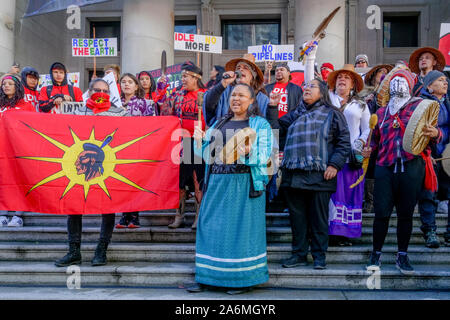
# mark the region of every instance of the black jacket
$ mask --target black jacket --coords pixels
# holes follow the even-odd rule
[[[329,157],[328,161],[328,165],[340,170],[342,169],[346,162],[351,150],[350,135],[347,122],[342,112],[331,106],[329,111],[333,113],[332,125],[328,134],[328,145],[327,143]],[[307,171],[299,169],[292,170],[282,168],[282,186],[309,190],[335,192],[336,188],[337,179],[327,180],[324,179],[324,171]],[[278,120],[278,106],[269,106],[267,112],[267,118],[273,129],[280,129],[279,133],[280,137],[286,137],[289,127],[299,118],[299,113],[293,110]]]
[[[301,87],[291,82],[289,82],[286,88],[286,89],[288,96],[288,112],[295,110],[300,103],[302,99],[303,91]],[[274,88],[276,83],[271,83],[273,84],[266,85],[265,88],[270,99],[270,94],[273,90]]]

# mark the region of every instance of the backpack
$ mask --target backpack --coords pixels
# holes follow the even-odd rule
[[[72,97],[73,101],[75,101],[75,97],[74,90],[72,85],[68,85],[69,96],[70,95]],[[50,85],[46,87],[47,96],[50,100],[51,97],[51,94],[53,89],[53,85]]]

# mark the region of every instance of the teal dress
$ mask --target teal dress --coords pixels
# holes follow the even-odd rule
[[[273,136],[268,122],[261,117],[253,117],[248,122],[240,121],[228,121],[217,131],[224,132],[228,129],[238,130],[249,126],[257,132],[257,138],[253,145],[250,157],[244,158],[232,165],[224,165],[217,161],[209,165],[206,172],[205,193],[201,204],[197,229],[196,242],[196,255],[195,259],[196,271],[195,279],[198,283],[222,287],[248,287],[267,282],[269,278],[267,261],[265,208],[265,199],[264,184],[268,184],[267,174],[261,176],[271,152]],[[204,143],[202,150],[209,152],[210,144]],[[212,127],[207,133],[206,140],[211,138]],[[226,140],[214,139],[223,146]]]

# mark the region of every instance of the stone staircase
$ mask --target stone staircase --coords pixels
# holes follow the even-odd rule
[[[395,213],[391,220],[391,224],[382,257],[382,270],[378,277],[364,268],[371,250],[373,214],[364,214],[363,237],[353,241],[353,247],[330,247],[327,254],[328,270],[313,270],[312,265],[287,269],[281,267],[280,261],[290,256],[290,245],[291,237],[288,214],[284,213],[267,213],[267,231],[270,280],[262,287],[289,288],[351,289],[368,290],[368,283],[376,276],[381,289],[397,290],[409,290],[450,289],[450,247],[441,246],[437,249],[426,248],[419,228],[420,220],[416,212],[414,219],[414,227],[409,251],[410,259],[416,271],[413,276],[404,276],[395,267],[396,239],[395,228],[396,224]],[[108,265],[100,267],[90,267],[99,234],[100,219],[98,215],[88,215],[83,217],[83,231],[81,277],[81,285],[106,287],[111,286],[177,286],[194,281],[195,232],[188,227],[171,230],[167,226],[175,216],[174,209],[158,212],[141,212],[140,217],[142,228],[133,230],[125,229],[114,231],[113,238],[108,250]],[[24,228],[0,228],[0,285],[23,285],[27,286],[40,285],[65,286],[68,276],[66,268],[56,268],[53,262],[67,253],[67,241],[66,216],[24,213]],[[447,215],[437,213],[438,235],[442,238],[447,221]],[[194,213],[189,212],[186,220],[189,227],[193,223]],[[188,207],[192,210],[192,201]],[[121,215],[117,214],[116,222]]]

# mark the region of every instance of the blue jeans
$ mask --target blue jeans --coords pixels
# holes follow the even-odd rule
[[[438,202],[436,198],[436,193],[430,191],[425,189],[422,189],[418,203],[421,221],[422,224],[420,228],[423,233],[425,234],[430,231],[436,231],[437,228],[435,219],[435,215],[437,210]]]

